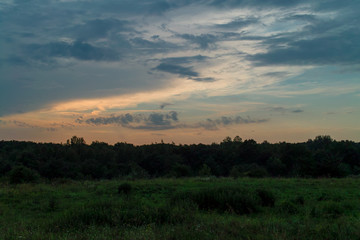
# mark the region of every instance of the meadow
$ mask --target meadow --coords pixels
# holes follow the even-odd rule
[[[0,239],[90,239],[150,239],[274,239],[278,240],[285,239],[342,239],[346,240],[360,239],[360,178],[328,179],[274,178],[225,178],[205,177],[201,178],[135,180],[110,180],[88,181],[58,180],[41,183],[28,183],[12,185],[5,182],[1,183],[0,194]]]

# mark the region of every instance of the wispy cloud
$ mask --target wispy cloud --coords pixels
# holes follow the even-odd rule
[[[237,30],[243,28],[252,24],[258,23],[260,21],[256,18],[252,18],[254,17],[250,18],[237,18],[227,23],[221,24],[216,24],[215,27],[218,28],[226,30]]]
[[[265,109],[273,112],[288,113],[302,113],[305,111],[302,109],[293,109],[285,107],[269,107]]]
[[[174,104],[171,103],[164,103],[160,104],[160,109],[164,109],[166,106],[170,106]]]
[[[75,121],[80,124],[84,123],[92,125],[119,125],[123,127],[134,129],[145,129],[162,130],[174,128],[175,127],[171,124],[178,121],[178,113],[174,111],[171,111],[165,114],[161,113],[152,113],[148,115],[140,114],[132,114],[128,113],[120,115],[114,115],[106,117],[102,117],[85,119],[80,118]]]
[[[199,73],[193,70],[193,67],[185,67],[178,65],[163,63],[160,64],[154,68],[152,69],[154,70],[161,71],[169,73],[181,75],[179,76],[183,77],[198,77],[199,75]]]
[[[43,61],[49,61],[49,58],[56,57],[63,57],[67,58],[70,57],[81,60],[107,61],[116,61],[120,59],[120,54],[112,49],[103,47],[96,47],[88,43],[80,41],[76,41],[72,43],[62,42],[53,42],[46,44],[32,44],[27,46],[26,50],[31,58]]]
[[[301,113],[305,111],[301,109],[294,109],[296,110],[292,110],[292,113]]]
[[[161,62],[167,64],[176,64],[174,65],[183,64],[190,64],[196,62],[203,62],[210,58],[209,57],[201,55],[197,55],[195,56],[174,57],[171,57],[160,59]]]
[[[190,34],[177,34],[177,36],[188,41],[193,44],[196,44],[200,49],[204,49],[215,48],[215,43],[218,41],[218,37],[216,35],[210,34],[202,34],[198,35]]]
[[[45,131],[52,132],[56,131],[57,129],[53,127],[44,127],[32,124],[31,124],[24,122],[16,120],[10,121],[11,124],[13,124],[18,127],[22,128],[26,128],[37,129]]]
[[[143,114],[132,114],[128,113],[121,115],[115,115],[104,117],[92,118],[84,119],[80,118],[75,121],[81,124],[97,125],[95,126],[104,125],[119,125],[123,127],[132,129],[155,130],[164,130],[182,128],[187,129],[202,128],[208,130],[216,130],[220,127],[224,127],[232,125],[243,124],[248,124],[263,123],[269,121],[269,119],[256,119],[248,117],[244,118],[240,116],[230,117],[226,116],[216,119],[207,119],[203,121],[195,123],[188,123],[179,121],[178,113],[174,111],[171,111],[167,113],[151,113],[147,115]]]
[[[204,129],[211,130],[216,130],[219,128],[217,127],[225,126],[243,124],[248,124],[263,123],[269,121],[269,119],[256,119],[248,117],[244,118],[240,116],[231,117],[223,116],[221,118],[215,119],[207,119],[206,121],[198,123],[197,126],[203,127]]]

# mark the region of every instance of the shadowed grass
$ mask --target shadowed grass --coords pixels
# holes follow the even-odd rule
[[[130,181],[89,181],[77,182],[59,181],[47,184],[20,184],[16,186],[3,184],[0,189],[0,239],[69,239],[73,240],[84,239],[96,240],[105,239],[165,239],[230,239],[252,239],[256,240],[267,239],[294,239],[327,240],[334,239],[347,240],[360,239],[360,202],[359,179],[260,179],[195,178],[191,179],[161,179]],[[125,194],[119,187],[126,183],[131,185],[131,191]]]

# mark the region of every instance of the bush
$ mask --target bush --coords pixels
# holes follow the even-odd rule
[[[297,196],[293,201],[293,203],[301,205],[304,205],[305,204],[305,200],[303,196]]]
[[[194,219],[193,218],[193,216],[197,209],[197,208],[196,204],[191,201],[180,201],[174,204],[167,204],[154,209],[156,210],[153,214],[152,218],[154,222],[161,225],[166,223],[171,224],[175,224],[182,223],[186,221]]]
[[[201,189],[197,191],[189,192],[181,192],[174,195],[171,200],[173,203],[180,200],[188,200],[192,201],[197,205],[199,209],[204,210],[217,210],[223,212],[233,212],[237,214],[248,214],[260,211],[259,210],[260,200],[258,196],[252,192],[245,189],[230,187],[221,187],[223,188],[205,189]]]
[[[9,182],[12,184],[18,184],[23,183],[36,182],[39,178],[39,174],[35,171],[24,166],[15,166],[9,173]]]
[[[241,167],[237,165],[235,165],[235,167],[234,165],[230,171],[229,176],[235,179],[240,177],[244,175],[241,170]]]
[[[336,193],[323,192],[317,199],[319,201],[328,201],[330,200],[334,201],[338,201],[342,200],[342,196]]]
[[[271,191],[263,189],[257,189],[257,194],[259,197],[261,201],[261,205],[264,206],[270,207],[274,207],[275,203],[275,197],[273,193]]]
[[[204,164],[203,165],[202,167],[199,171],[199,176],[203,177],[207,177],[212,175],[212,173],[211,169],[208,165]]]
[[[260,178],[268,176],[268,172],[267,171],[264,167],[260,166],[257,164],[243,164],[239,165],[236,165],[232,167],[229,174],[231,177],[236,178],[244,176],[252,177],[256,178]]]
[[[187,220],[192,220],[194,212],[196,212],[196,207],[193,203],[187,202],[180,202],[174,205],[167,204],[160,206],[150,206],[138,199],[132,199],[132,201],[118,202],[107,200],[98,201],[79,206],[69,210],[49,222],[48,231],[52,232],[68,230],[72,228],[78,230],[84,229],[90,226],[104,226],[117,227],[121,226],[130,227],[137,227],[150,224],[156,224],[160,225],[167,224],[176,224],[181,223]]]
[[[311,211],[311,213],[310,213],[312,217],[333,218],[337,218],[341,216],[345,213],[345,207],[340,204],[336,202],[330,201],[329,202],[325,202],[319,206],[314,207]]]
[[[176,164],[173,168],[169,175],[169,176],[179,178],[184,177],[191,176],[191,168],[189,166],[182,164]]]
[[[255,168],[249,171],[247,174],[249,177],[258,178],[262,178],[267,176],[268,174],[265,168],[261,167],[256,167],[258,168]]]
[[[121,194],[129,195],[130,194],[132,190],[132,186],[128,183],[125,183],[121,184],[118,188],[118,193]]]
[[[294,215],[300,212],[299,211],[299,210],[297,206],[291,201],[285,201],[280,204],[278,209],[281,214],[289,214]]]
[[[78,229],[82,229],[86,226],[93,225],[103,226],[107,225],[111,226],[115,226],[115,224],[120,223],[113,217],[117,216],[117,209],[119,209],[119,206],[112,202],[99,201],[99,202],[90,203],[85,205],[80,206],[69,210],[64,213],[56,218],[49,226],[49,231],[62,231],[65,229],[73,228]]]
[[[48,201],[48,210],[51,211],[55,211],[57,208],[58,203],[57,202],[55,198],[53,197],[51,197]]]

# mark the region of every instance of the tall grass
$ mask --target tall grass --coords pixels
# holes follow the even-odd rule
[[[329,240],[333,239],[348,240],[360,240],[360,201],[359,180],[339,179],[335,180],[307,179],[214,179],[210,181],[201,181],[197,179],[160,179],[123,182],[119,181],[94,181],[48,184],[37,184],[3,185],[0,189],[0,240],[7,239],[91,239],[95,240],[106,239],[147,239],[151,240],[190,239],[252,239],[256,240],[265,239],[294,239]]]
[[[198,207],[199,209],[207,211],[212,210],[217,210],[221,212],[226,212],[240,214],[249,214],[259,212],[261,206],[274,206],[275,201],[275,197],[270,191],[259,189],[255,191],[241,187],[225,187],[207,188],[201,189],[194,191],[185,191],[179,192],[173,195],[171,199],[173,203],[180,201],[178,200],[184,201],[185,200],[194,202]]]

